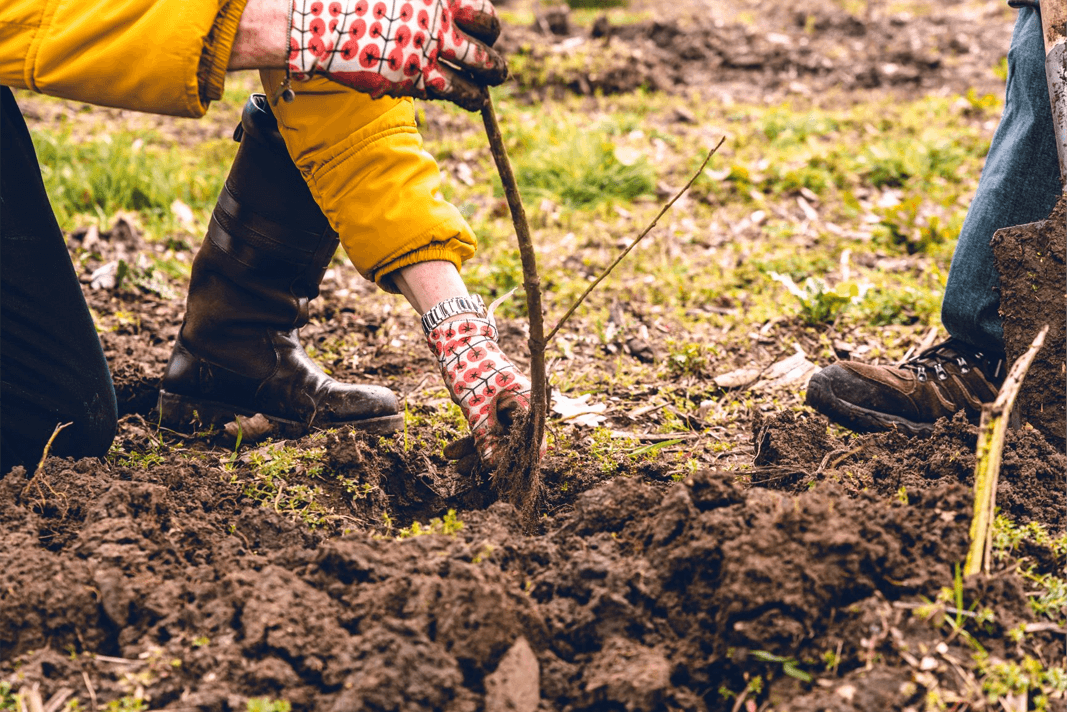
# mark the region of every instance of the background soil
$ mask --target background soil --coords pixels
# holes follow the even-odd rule
[[[966,554],[976,429],[963,418],[941,422],[930,440],[844,434],[809,412],[756,413],[742,448],[677,483],[657,461],[554,449],[545,461],[543,514],[534,532],[525,532],[514,509],[449,473],[435,433],[415,421],[405,433],[383,442],[342,430],[283,443],[315,458],[273,482],[279,498],[264,502],[251,452],[212,434],[175,433],[155,427],[155,392],[183,311],[181,296],[146,285],[123,289],[93,288],[91,274],[110,261],[150,253],[191,260],[191,245],[145,243],[133,221],[119,220],[110,231],[71,234],[70,245],[113,372],[122,420],[115,455],[105,461],[48,459],[36,473],[19,468],[0,477],[0,679],[60,707],[73,698],[93,709],[246,710],[257,697],[288,701],[296,710],[918,710],[932,699],[967,699],[975,710],[988,702],[975,673],[973,640],[995,660],[1022,656],[1063,666],[1063,628],[1034,618],[1029,580],[1016,574],[1015,562],[1025,555],[1035,575],[1058,573],[1063,564],[1049,546],[1032,543],[999,561],[996,572],[961,584],[966,635],[946,624],[948,604],[937,596]],[[938,3],[922,14],[870,2],[867,15],[834,11],[833,4],[764,4],[717,7],[719,20],[690,16],[545,34],[542,28],[508,27],[502,42],[518,62],[516,90],[531,100],[557,92],[692,91],[771,101],[823,92],[997,90],[989,69],[1007,49],[1011,16],[1001,4]],[[396,310],[360,300],[374,289],[340,267],[329,272],[302,339],[323,353],[335,333],[359,340],[358,358],[324,361],[338,378],[386,383],[404,397],[416,392],[433,365],[424,349],[402,350]],[[998,503],[1013,519],[1063,533],[1067,458],[1028,427],[1008,434]],[[318,487],[327,517],[280,507],[283,493]],[[463,525],[416,537],[396,525],[445,517],[452,508]],[[160,124],[160,131],[230,133],[230,124]],[[501,329],[505,351],[524,351],[523,329],[512,322]],[[48,122],[52,104],[23,102],[30,118]],[[125,113],[107,111],[86,120],[124,120]],[[592,42],[601,50],[562,62]],[[1062,696],[1048,701],[1049,709],[1067,709]],[[436,406],[416,401],[414,415]],[[974,623],[977,607],[992,614]]]

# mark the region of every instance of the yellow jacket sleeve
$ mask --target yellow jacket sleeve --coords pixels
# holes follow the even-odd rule
[[[439,191],[441,176],[435,160],[425,151],[415,122],[413,102],[409,99],[375,99],[323,78],[295,83],[296,97],[291,103],[280,102],[273,108],[286,146],[357,270],[387,291],[396,292],[389,274],[403,266],[431,260],[447,260],[458,266],[474,254],[476,243],[473,232],[455,207],[443,199]],[[283,69],[260,72],[267,96],[274,96],[285,75]]]
[[[202,117],[210,100],[221,95],[221,84],[245,0],[4,0],[0,5],[0,84],[84,102],[133,110],[192,117]]]

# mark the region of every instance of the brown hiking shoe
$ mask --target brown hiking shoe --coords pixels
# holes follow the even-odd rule
[[[898,429],[912,435],[929,435],[938,418],[951,416],[964,409],[972,419],[977,419],[983,404],[994,400],[1004,377],[1004,360],[1002,356],[988,356],[955,339],[949,339],[899,366],[879,366],[846,361],[825,368],[811,377],[805,403],[836,422],[858,432],[869,432]]]

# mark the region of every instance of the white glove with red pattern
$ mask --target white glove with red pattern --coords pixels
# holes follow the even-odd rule
[[[447,99],[471,111],[479,110],[485,98],[482,86],[501,84],[509,74],[503,57],[490,47],[499,35],[500,24],[490,0],[294,0],[290,36],[289,71],[295,79],[306,79],[316,72],[375,97],[386,95]]]
[[[529,411],[531,383],[498,348],[496,325],[488,318],[469,316],[445,323],[433,329],[428,336],[428,342],[440,365],[446,386],[454,403],[459,405],[467,419],[473,438],[473,448],[467,438],[449,445],[444,453],[451,459],[458,460],[458,470],[464,474],[470,474],[477,460],[491,468],[496,466],[499,447],[507,437],[507,431],[517,416],[517,409]]]

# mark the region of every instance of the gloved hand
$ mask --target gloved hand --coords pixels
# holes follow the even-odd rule
[[[446,386],[453,400],[462,410],[469,424],[472,438],[465,438],[449,445],[444,452],[447,458],[455,460],[461,474],[470,474],[479,460],[491,469],[498,464],[497,456],[520,409],[526,411],[530,408],[531,383],[500,350],[497,344],[497,329],[489,318],[467,316],[439,325],[428,334],[428,343],[438,360]]]
[[[503,57],[490,47],[500,33],[500,24],[490,0],[294,0],[290,35],[289,71],[295,79],[306,79],[316,72],[377,98],[384,95],[447,99],[469,110],[479,111],[485,98],[482,86],[501,84],[509,74]]]

